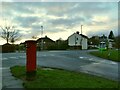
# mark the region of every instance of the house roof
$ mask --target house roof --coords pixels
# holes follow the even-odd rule
[[[55,42],[53,40],[46,36],[41,38],[40,37],[37,41],[37,42],[41,42],[41,40],[44,40],[46,42]]]
[[[107,35],[106,37],[104,34],[99,38],[102,39],[107,39]]]
[[[74,33],[73,34],[68,37],[68,38],[74,35],[75,34],[79,35],[87,39],[88,39],[88,37],[82,34]]]
[[[88,39],[88,37],[82,34],[80,34],[81,36]]]
[[[6,44],[3,44],[3,46],[6,45],[12,45],[8,43],[4,43]]]

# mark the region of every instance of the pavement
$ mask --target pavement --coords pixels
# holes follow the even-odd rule
[[[72,71],[82,72],[94,75],[103,77],[109,79],[113,80],[118,81],[118,64],[120,64],[120,63],[96,57],[88,54],[89,50],[85,50],[81,51],[80,50],[76,51],[75,50],[71,51],[67,50],[69,51],[47,51],[37,52],[37,65],[40,66],[50,67],[64,69]],[[22,81],[12,76],[12,74],[10,72],[10,67],[17,65],[21,65],[25,66],[26,64],[26,53],[24,52],[20,53],[16,52],[18,53],[6,53],[2,54],[2,82],[3,90],[6,90],[6,88],[18,88],[22,90],[23,90],[23,88]]]
[[[18,79],[13,76],[12,75],[10,71],[10,68],[3,68],[2,72],[3,78],[2,77],[3,83],[2,82],[3,85],[2,90],[13,89],[11,90],[19,88],[20,90],[24,90],[23,83],[20,79]]]
[[[1,78],[0,78],[1,80],[0,81],[2,81],[1,85],[2,85],[0,88],[0,90],[19,90],[17,89],[22,90],[24,90],[23,83],[23,81],[19,79],[15,78],[17,77],[12,76],[12,73],[10,71],[10,66],[6,67],[1,66],[3,67],[1,68],[0,69],[0,74],[1,72],[0,77],[3,77]],[[4,58],[0,58],[1,59],[2,59]],[[1,61],[3,60],[0,60]]]

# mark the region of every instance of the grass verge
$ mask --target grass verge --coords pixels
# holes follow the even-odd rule
[[[89,53],[91,54],[98,57],[111,60],[114,61],[120,62],[119,55],[120,55],[120,51],[118,50],[108,50],[104,51],[94,51]]]
[[[27,81],[26,78],[26,74],[25,67],[23,66],[13,66],[15,67],[11,67],[11,72],[13,75],[14,76],[18,78],[23,80],[24,84],[23,84],[25,88],[118,88],[118,82],[114,81],[99,77],[95,76],[82,73],[73,72],[64,70],[54,69],[50,70],[46,70],[42,68],[38,68],[37,71],[36,79],[32,81]]]

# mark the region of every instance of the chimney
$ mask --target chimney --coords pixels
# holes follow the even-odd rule
[[[75,32],[78,34],[79,34],[79,31]]]

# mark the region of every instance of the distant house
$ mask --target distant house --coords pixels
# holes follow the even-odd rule
[[[71,47],[81,49],[88,49],[88,37],[82,34],[79,34],[78,30],[77,32],[68,37],[68,45]]]
[[[109,45],[108,43],[108,48],[111,49],[112,49],[115,43],[116,42],[112,39],[108,39]]]
[[[48,37],[46,35],[45,37],[39,38],[37,41],[37,46],[39,49],[40,50],[46,50],[50,49],[54,47],[55,41],[54,41]]]
[[[109,45],[108,43],[108,48],[112,49],[113,48],[115,43],[114,38],[115,40],[113,32],[111,31],[108,37],[108,41]]]
[[[108,41],[107,36],[106,37],[103,33],[103,36],[99,37],[100,43],[99,47],[101,48],[105,48],[106,50]]]
[[[92,37],[88,39],[88,45],[89,49],[95,48],[94,49],[99,47],[99,42],[100,44],[99,37],[100,36],[92,36]]]

